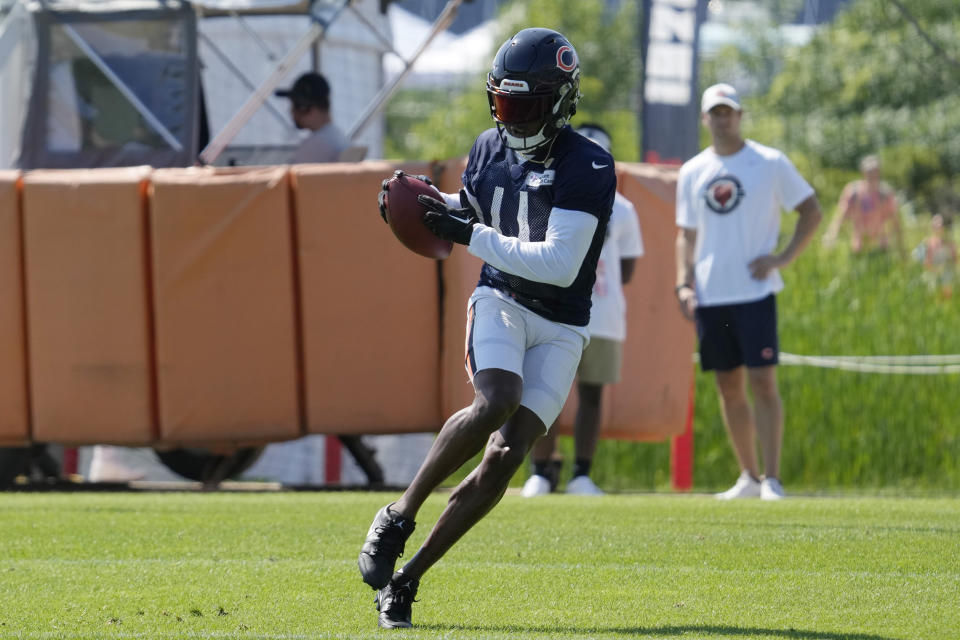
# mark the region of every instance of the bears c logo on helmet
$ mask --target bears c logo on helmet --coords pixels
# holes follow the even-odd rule
[[[742,199],[744,194],[743,186],[735,176],[721,176],[712,180],[705,189],[704,196],[707,206],[713,211],[719,214],[727,214],[734,210]]]
[[[572,71],[576,66],[577,62],[575,53],[572,47],[568,46],[561,46],[556,53],[557,67],[564,71]]]

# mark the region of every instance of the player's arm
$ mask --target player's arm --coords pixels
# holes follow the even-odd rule
[[[469,252],[502,271],[530,280],[567,288],[574,282],[590,247],[599,221],[596,217],[586,212],[554,207],[551,212],[544,240],[539,242],[523,241],[514,237],[503,236],[491,227],[476,225],[473,229],[469,244]]]
[[[809,242],[822,219],[822,212],[818,201],[815,195],[811,195],[795,207],[799,215],[793,235],[785,248],[777,254],[760,256],[748,265],[753,278],[759,280],[765,279],[772,269],[785,267],[797,258]]]
[[[679,227],[675,244],[676,278],[675,293],[682,312],[687,319],[692,319],[697,303],[696,292],[694,286],[695,278],[694,263],[695,265],[694,255],[697,237],[697,228],[691,228]]]

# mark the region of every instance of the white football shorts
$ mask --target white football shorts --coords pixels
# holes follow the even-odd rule
[[[478,287],[468,301],[465,364],[471,382],[478,371],[493,368],[506,370],[520,375],[523,380],[523,390],[520,404],[534,412],[549,429],[562,410],[576,374],[582,351],[589,341],[589,334],[586,328],[553,322],[511,300],[497,290],[487,287]]]

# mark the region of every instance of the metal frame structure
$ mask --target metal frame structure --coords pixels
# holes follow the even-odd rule
[[[146,0],[74,0],[34,3],[27,0],[14,0],[5,5],[24,5],[34,14],[37,72],[32,79],[29,103],[24,119],[18,163],[21,168],[115,166],[126,164],[151,164],[155,166],[185,166],[197,163],[213,164],[261,107],[266,106],[268,113],[288,131],[292,130],[289,117],[267,101],[275,88],[308,51],[312,52],[311,68],[318,69],[320,43],[326,38],[331,25],[346,12],[352,12],[369,31],[385,52],[397,56],[402,62],[402,71],[383,86],[344,132],[353,140],[382,112],[389,100],[412,70],[417,60],[440,33],[450,26],[464,0],[449,0],[432,26],[428,34],[408,59],[394,47],[392,35],[376,25],[357,6],[374,0],[195,0],[190,3],[175,0],[157,3]],[[190,67],[186,83],[190,104],[198,105],[200,98],[200,42],[249,93],[249,97],[198,153],[197,146],[199,123],[197,117],[179,132],[171,131],[75,26],[86,22],[129,20],[131,15],[149,19],[167,15],[181,11],[185,27],[185,60]],[[58,27],[77,48],[142,118],[147,127],[161,139],[165,146],[148,152],[82,149],[76,152],[58,152],[45,149],[50,83],[48,70],[51,42],[51,31]],[[272,70],[263,82],[255,82],[210,38],[200,32],[199,21],[208,17],[228,17],[234,20],[273,64]],[[309,16],[310,27],[282,57],[276,55],[248,24],[249,16]],[[0,50],[9,50],[16,46],[14,30],[6,28],[13,20],[0,21]],[[382,13],[390,3],[378,0]]]

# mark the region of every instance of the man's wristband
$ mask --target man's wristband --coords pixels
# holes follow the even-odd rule
[[[679,295],[680,291],[683,289],[693,289],[692,285],[688,284],[689,283],[686,283],[675,286],[675,295]]]

